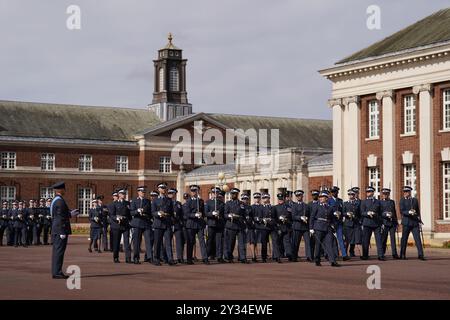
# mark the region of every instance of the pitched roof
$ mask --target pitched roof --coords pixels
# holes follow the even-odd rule
[[[381,56],[410,49],[427,46],[450,41],[450,7],[439,11],[395,33],[390,36],[339,61],[335,64],[342,64],[354,61],[357,61],[368,58]]]
[[[136,141],[133,137],[136,132],[153,125],[160,123],[159,117],[145,109],[134,109],[111,107],[104,107],[38,103],[10,101],[0,101],[0,136],[11,136],[45,138],[61,138],[118,141]]]

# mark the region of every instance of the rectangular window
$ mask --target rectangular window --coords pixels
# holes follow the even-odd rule
[[[41,170],[46,171],[53,171],[55,168],[55,155],[52,153],[42,153],[41,156]]]
[[[450,220],[450,162],[447,162],[443,163],[443,219],[446,220]]]
[[[79,171],[87,172],[92,171],[92,156],[90,155],[81,155],[79,159]]]
[[[381,181],[380,176],[381,178],[380,169],[377,167],[372,167],[368,168],[368,176],[369,186],[373,187],[375,190],[374,196],[378,198],[379,194],[381,187]]]
[[[14,152],[1,152],[1,169],[15,169],[16,167],[16,153]]]
[[[413,189],[411,193],[412,196],[415,197],[417,192],[416,189],[416,166],[412,164],[407,164],[409,165],[404,165],[404,185],[406,185],[412,187]]]
[[[49,198],[53,198],[54,196],[54,189],[50,187],[41,187],[40,190],[40,198],[48,199]]]
[[[16,199],[16,188],[13,186],[1,186],[0,189],[0,194],[1,202],[6,201],[11,202]]]
[[[160,157],[159,168],[159,172],[164,173],[170,173],[171,171],[171,158],[166,156],[162,157]]]
[[[416,103],[415,99],[413,95],[409,95],[404,97],[404,133],[407,134],[414,134],[416,131]]]
[[[92,198],[92,189],[90,188],[79,188],[78,193],[78,208],[80,212],[80,214],[85,215],[87,215],[89,210]]]
[[[443,91],[443,129],[446,130],[450,130],[450,89],[448,89]]]
[[[116,172],[123,173],[129,172],[128,171],[128,157],[126,156],[116,156]]]
[[[369,138],[378,138],[379,136],[379,108],[378,101],[374,100],[373,100],[369,102]]]

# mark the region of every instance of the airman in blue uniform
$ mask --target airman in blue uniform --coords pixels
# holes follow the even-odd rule
[[[20,246],[27,247],[27,223],[28,217],[22,201],[18,202],[13,202],[13,207],[10,214],[13,218],[14,222],[13,227],[14,225],[14,231],[15,235],[14,246],[16,247]]]
[[[232,188],[230,191],[231,196],[231,200],[227,201],[225,205],[224,214],[226,221],[225,227],[227,235],[227,249],[226,256],[228,262],[233,262],[234,257],[233,254],[236,242],[236,237],[238,240],[238,252],[239,258],[241,263],[247,263],[246,256],[246,245],[245,234],[246,222],[246,214],[245,205],[239,200],[239,196],[240,190],[237,188]]]
[[[277,194],[278,203],[272,209],[274,213],[277,220],[278,240],[279,248],[283,248],[285,255],[289,261],[292,261],[292,248],[291,244],[292,230],[292,208],[290,204],[285,201],[286,196],[282,192]],[[278,257],[277,261],[281,263],[281,257]]]
[[[257,263],[258,249],[258,242],[261,242],[260,230],[256,228],[255,217],[257,211],[261,209],[262,194],[259,192],[255,192],[253,195],[254,202],[251,207],[251,211],[249,214],[247,219],[251,219],[247,226],[247,240],[250,245],[252,252],[252,261]]]
[[[8,211],[9,211],[8,207],[8,203],[9,202],[5,201],[2,203],[2,207],[0,211],[0,246],[3,246],[3,238],[5,234],[7,239],[8,235],[9,221],[10,221]]]
[[[310,243],[309,222],[310,214],[308,205],[303,201],[304,191],[302,190],[296,190],[294,194],[297,200],[297,201],[293,203],[292,220],[293,221],[292,225],[293,233],[292,237],[293,257],[293,261],[298,261],[298,252],[300,245],[302,237],[305,243],[305,256],[308,262],[312,262]]]
[[[375,236],[378,259],[384,261],[385,259],[383,255],[381,239],[381,212],[380,201],[374,197],[375,190],[372,186],[366,187],[366,199],[361,201],[361,212],[363,232],[362,236],[363,238],[362,244],[363,250],[363,254],[361,257],[362,260],[367,260],[369,257],[369,248],[372,234],[376,235]]]
[[[176,195],[177,197],[178,190],[174,188],[170,188],[168,192],[168,196],[173,202],[174,212],[172,226],[175,239],[175,243],[177,258],[177,263],[184,263],[184,248],[186,243],[186,239],[185,239],[183,230],[184,226],[184,222],[183,209],[181,202],[176,200]]]
[[[222,190],[218,187],[211,187],[211,198],[206,202],[205,207],[205,214],[207,221],[208,229],[207,250],[208,256],[212,260],[215,256],[220,264],[221,263],[225,262],[223,258],[223,234],[225,225],[224,212],[225,203],[221,200],[219,195]]]
[[[400,210],[402,217],[402,235],[401,242],[400,259],[406,259],[406,252],[408,239],[411,232],[414,238],[415,244],[418,251],[418,256],[420,260],[426,260],[424,256],[423,245],[420,234],[421,232],[421,226],[422,222],[420,212],[420,207],[417,198],[411,196],[412,187],[406,185],[403,189],[403,196],[400,201]]]
[[[100,241],[102,226],[102,208],[98,205],[98,201],[99,200],[95,199],[91,201],[91,207],[89,210],[90,232],[90,240],[89,244],[88,251],[92,253],[92,244],[95,243],[94,247],[98,253],[101,253],[101,250],[99,242]]]
[[[119,263],[119,255],[121,238],[123,237],[124,250],[125,254],[125,259],[126,263],[132,263],[131,259],[130,232],[130,222],[132,218],[130,211],[130,204],[125,198],[126,193],[125,189],[121,189],[117,191],[118,195],[118,200],[112,203],[110,207],[109,213],[110,217],[110,225],[112,233],[112,241],[111,241],[113,252],[113,257],[114,263]]]
[[[52,217],[50,213],[50,208],[52,200],[53,199],[49,198],[45,200],[42,208],[42,202],[41,205],[40,210],[43,215],[44,215],[43,230],[43,241],[44,245],[48,245],[51,244],[51,235],[52,221]],[[50,237],[50,242],[49,240]]]
[[[383,257],[386,253],[387,241],[389,235],[390,239],[392,256],[395,259],[400,259],[397,253],[396,234],[398,223],[395,201],[390,198],[390,194],[391,190],[388,188],[383,188],[381,191],[381,198],[380,202],[382,223],[381,229],[382,231],[381,239],[382,243]]]
[[[253,218],[255,222],[255,228],[259,231],[261,240],[261,254],[262,262],[265,263],[267,262],[268,254],[268,248],[269,238],[270,236],[272,241],[273,255],[276,261],[280,261],[280,254],[278,246],[278,233],[276,225],[276,221],[277,219],[270,203],[270,195],[267,193],[263,193],[261,196],[262,200],[262,204],[255,210]]]
[[[311,214],[314,209],[319,203],[319,196],[320,192],[318,189],[314,189],[312,190],[311,191],[311,196],[312,200],[308,203],[308,210],[310,214]],[[310,235],[310,241],[311,253],[311,257],[314,258],[315,256],[315,237]]]
[[[247,253],[247,244],[250,244],[251,251],[252,261],[256,261],[256,250],[255,246],[256,240],[256,236],[254,227],[252,211],[252,207],[250,204],[250,198],[248,194],[244,192],[241,196],[241,202],[244,206],[245,214],[245,226],[246,230],[245,231],[246,251]]]
[[[146,186],[138,186],[137,191],[138,196],[131,201],[130,209],[130,213],[132,217],[130,225],[134,229],[133,236],[133,264],[140,264],[140,253],[141,249],[142,237],[144,237],[144,239],[146,250],[146,257],[152,257],[152,244],[150,232],[152,225],[151,204],[149,200],[145,197],[146,193]]]
[[[361,253],[361,250],[359,247],[361,243],[360,241],[361,237],[361,226],[359,221],[361,217],[359,204],[357,201],[355,192],[351,187],[347,192],[349,199],[348,201],[344,202],[343,209],[343,221],[344,241],[347,249],[349,248],[350,257],[355,257],[355,248],[357,245]]]
[[[338,255],[339,251],[337,245],[339,246],[343,260],[345,261],[351,259],[348,257],[346,247],[344,242],[343,227],[343,201],[338,195],[340,188],[336,186],[333,186],[330,191],[331,196],[329,199],[329,205],[333,207],[334,212],[333,213],[334,217],[333,222],[334,220],[334,225],[336,236],[333,242],[335,251]]]

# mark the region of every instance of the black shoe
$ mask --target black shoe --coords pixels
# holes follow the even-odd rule
[[[363,260],[368,260],[368,257],[366,256],[360,256],[360,259]]]
[[[340,265],[336,262],[332,262],[331,265],[333,267],[340,267]]]
[[[276,261],[276,262],[281,264],[282,262],[281,258],[277,258]]]
[[[174,260],[171,260],[167,263],[171,266],[173,266],[177,264]]]
[[[207,265],[211,264],[210,263],[208,259],[203,259],[203,264]]]
[[[218,261],[218,263],[225,263],[226,261],[222,258],[220,258],[216,261]]]
[[[309,262],[313,262],[314,261],[310,258],[305,259]]]
[[[133,263],[136,264],[141,264],[141,263],[138,259],[134,259]]]
[[[23,248],[25,248],[29,247],[25,244],[21,246],[25,247]]]
[[[126,259],[126,263],[128,264],[132,264],[133,263],[130,259]]]
[[[186,264],[189,265],[194,265],[194,262],[191,260],[187,260]]]
[[[63,274],[60,274],[52,276],[53,279],[67,279],[70,277],[67,275]]]
[[[351,259],[349,256],[344,256],[343,259],[343,261],[347,261]]]
[[[419,256],[418,258],[419,260],[426,261],[427,259],[423,256]]]
[[[386,261],[386,258],[383,256],[377,258],[379,259],[377,260],[382,261]]]
[[[317,266],[321,266],[321,262],[320,261],[316,261],[315,264]]]
[[[179,259],[176,261],[180,264],[183,264],[184,263],[183,259]]]
[[[18,246],[19,245],[15,245],[13,246],[17,248]]]
[[[406,256],[404,255],[400,255],[400,259],[403,260],[407,260]]]
[[[262,263],[267,263],[267,259],[265,258],[263,258],[262,261]]]
[[[255,257],[253,257],[252,260],[252,262],[257,262],[257,258]]]
[[[88,248],[88,250],[91,254],[92,253],[92,249],[90,248]]]
[[[400,257],[396,254],[395,254],[391,257],[396,260],[400,259]]]
[[[156,266],[161,266],[161,263],[159,261],[155,261],[153,264]]]
[[[244,264],[248,264],[248,261],[246,259],[242,259],[241,258],[240,263]]]
[[[294,262],[298,262],[298,258],[290,258],[289,261]]]
[[[120,263],[119,259],[118,258],[114,258],[114,263]]]
[[[350,257],[356,257],[355,253],[350,253]]]

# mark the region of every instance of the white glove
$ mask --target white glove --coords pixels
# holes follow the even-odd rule
[[[310,234],[313,235],[314,234],[314,230],[312,229],[310,229]]]
[[[136,210],[139,212],[137,213],[142,214],[143,210],[144,209],[140,208]]]
[[[63,241],[66,237],[66,235],[62,234],[61,233],[60,237]]]
[[[163,216],[163,212],[161,211],[159,211],[158,214],[159,217],[162,217]]]
[[[194,215],[196,216],[194,217],[201,218],[202,214],[199,212],[198,212]]]
[[[217,217],[219,214],[219,212],[218,211],[214,211],[212,212],[213,216]]]

